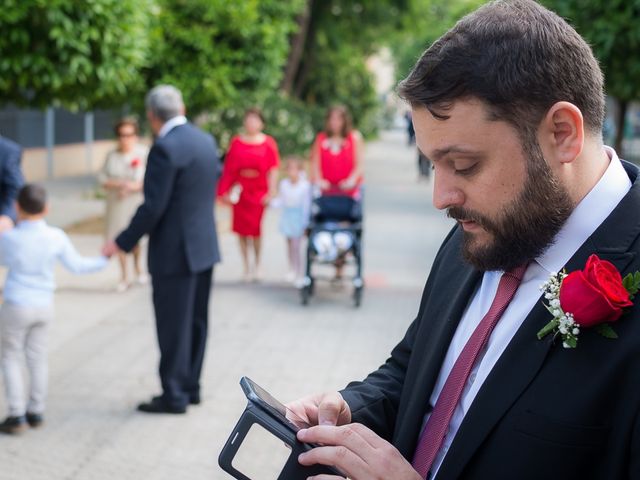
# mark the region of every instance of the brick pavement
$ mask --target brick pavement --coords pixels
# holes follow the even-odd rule
[[[224,263],[217,268],[211,307],[211,331],[203,379],[203,405],[191,408],[185,416],[151,416],[134,412],[137,403],[160,391],[156,374],[158,355],[155,339],[149,287],[136,287],[121,295],[110,291],[118,276],[115,261],[101,274],[77,277],[60,270],[55,322],[50,333],[50,393],[45,427],[18,437],[0,436],[0,480],[171,479],[210,480],[230,478],[217,467],[217,455],[246,403],[237,382],[243,374],[251,377],[284,401],[317,391],[339,388],[350,380],[360,378],[383,361],[417,311],[421,289],[435,252],[451,223],[430,206],[431,188],[428,182],[418,183],[413,151],[405,146],[403,132],[391,132],[366,147],[365,276],[368,284],[361,309],[353,308],[348,291],[320,284],[308,308],[300,305],[296,291],[281,280],[285,271],[284,242],[277,233],[277,213],[266,214],[264,282],[256,285],[240,284],[240,262],[235,239],[229,232],[221,235]],[[73,235],[74,244],[86,255],[97,251],[103,241],[98,235]],[[54,205],[70,209],[79,204],[68,186],[54,194]],[[82,215],[100,211],[101,205],[84,201]],[[0,414],[4,414],[6,407],[3,396],[0,400]],[[55,223],[62,224],[74,215],[62,216]]]

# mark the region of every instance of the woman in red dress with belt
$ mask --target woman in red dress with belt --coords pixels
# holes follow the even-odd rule
[[[259,272],[261,241],[261,222],[265,207],[275,194],[279,161],[278,146],[272,137],[263,133],[264,122],[260,109],[254,108],[245,111],[244,122],[244,133],[232,138],[224,163],[224,169],[218,185],[218,195],[224,203],[232,205],[233,211],[232,229],[238,236],[244,267],[244,281],[259,280]],[[239,185],[241,192],[236,203],[232,204],[228,194],[234,185]],[[249,259],[250,245],[254,253],[254,262],[252,268]]]

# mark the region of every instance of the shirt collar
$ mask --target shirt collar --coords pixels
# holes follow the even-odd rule
[[[631,182],[622,165],[616,153],[612,148],[605,146],[604,150],[611,161],[604,174],[588,194],[578,204],[556,236],[553,244],[540,256],[536,259],[537,263],[549,273],[558,272],[570,259],[580,247],[606,219],[631,188]]]
[[[35,228],[46,224],[46,223],[44,219],[40,219],[36,220],[19,220],[17,224],[16,228]]]
[[[158,138],[161,138],[167,135],[172,129],[176,127],[187,123],[186,117],[182,115],[177,116],[173,117],[164,123],[158,133]]]

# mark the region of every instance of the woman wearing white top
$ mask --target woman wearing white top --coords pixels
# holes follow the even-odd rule
[[[105,238],[112,239],[128,225],[138,207],[144,201],[142,190],[148,152],[148,147],[138,142],[138,125],[135,119],[123,118],[114,127],[118,142],[117,148],[108,153],[99,180],[106,192]],[[121,279],[116,287],[116,291],[121,292],[125,291],[129,285],[129,281],[126,258],[127,254],[119,251],[118,256],[121,269]],[[144,283],[148,282],[148,276],[142,272],[140,265],[140,249],[137,245],[132,251],[137,283]]]

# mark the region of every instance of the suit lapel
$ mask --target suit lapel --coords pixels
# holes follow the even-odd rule
[[[542,366],[551,348],[561,348],[553,343],[552,335],[538,341],[536,334],[550,319],[548,312],[542,303],[542,297],[525,320],[492,370],[478,393],[464,419],[438,473],[439,478],[458,478],[473,455],[482,444],[493,428],[501,419],[535,377]],[[606,220],[580,248],[565,266],[567,273],[584,268],[587,258],[594,253],[604,260],[610,261],[625,275],[626,269],[635,257],[635,253],[628,251],[632,243],[640,234],[640,216],[629,216],[629,212],[636,212],[640,203],[640,183],[637,179],[637,169],[625,163],[625,168],[633,183],[632,188]]]

